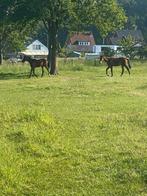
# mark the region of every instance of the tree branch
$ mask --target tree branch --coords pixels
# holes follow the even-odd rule
[[[45,19],[42,19],[44,25],[47,31],[49,31],[49,28],[47,24],[46,23]]]

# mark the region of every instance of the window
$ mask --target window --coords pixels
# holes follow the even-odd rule
[[[33,45],[33,50],[41,50],[41,45]]]
[[[79,42],[79,45],[86,45],[84,46],[89,45],[90,45],[90,42],[82,41],[84,42]]]

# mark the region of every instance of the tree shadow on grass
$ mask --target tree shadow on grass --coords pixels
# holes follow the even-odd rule
[[[20,143],[21,141],[21,143],[26,141],[28,139],[22,131],[17,131],[19,132],[14,132],[6,135],[6,138],[10,140],[11,141],[15,142],[16,143]]]
[[[142,86],[141,86],[136,89],[143,90],[147,89],[147,84]]]
[[[28,75],[30,74],[24,73],[2,73],[4,72],[0,73],[0,80],[5,80],[18,79],[25,79],[29,78]]]

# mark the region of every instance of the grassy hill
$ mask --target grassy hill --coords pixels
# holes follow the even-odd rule
[[[58,76],[48,76],[28,79],[29,65],[8,65],[0,66],[0,195],[13,196],[19,195],[38,196],[101,196],[143,196],[147,195],[147,62],[133,62],[132,74],[129,77],[126,71],[124,76],[120,77],[120,67],[114,69],[114,77],[105,77],[105,66],[93,66],[92,63],[74,62],[70,62],[66,64],[59,62],[59,69],[60,71]],[[39,68],[36,74],[41,75]]]

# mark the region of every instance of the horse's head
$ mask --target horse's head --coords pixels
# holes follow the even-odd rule
[[[22,59],[23,64],[26,60],[26,56],[24,55]]]
[[[28,56],[24,55],[22,60],[23,64],[24,62],[29,60],[31,58]]]
[[[108,61],[109,57],[107,57],[103,55],[100,56],[100,61],[98,62],[102,63],[103,61],[106,62]]]
[[[102,63],[104,60],[104,56],[102,54],[100,57],[100,61],[98,62]]]

